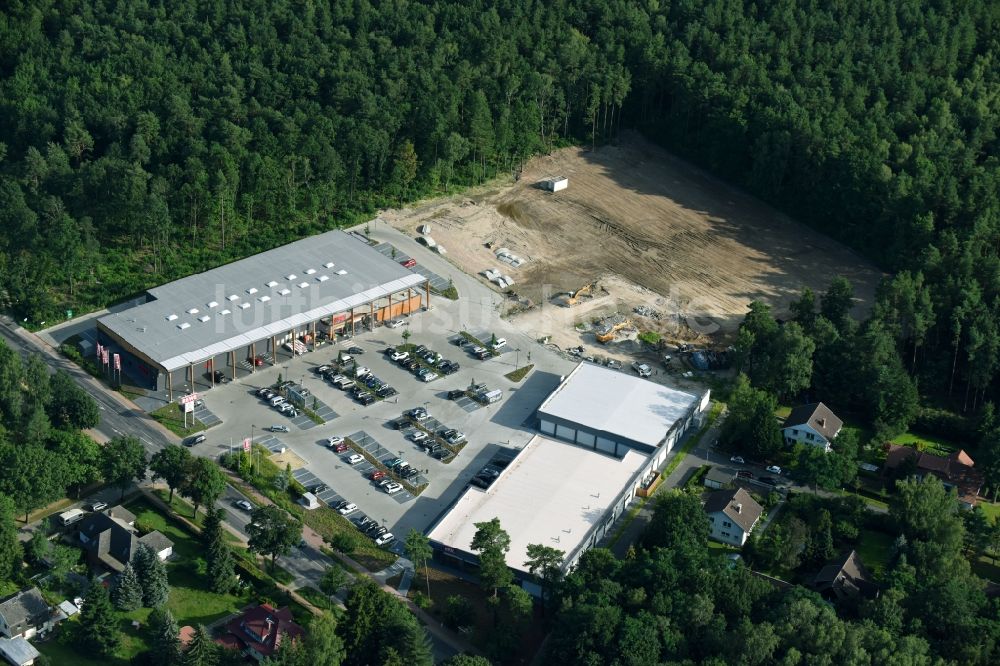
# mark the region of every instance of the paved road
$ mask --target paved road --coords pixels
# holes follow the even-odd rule
[[[0,317],[0,335],[12,349],[20,351],[23,356],[32,353],[39,353],[53,372],[57,369],[66,370],[95,399],[101,411],[101,421],[95,431],[108,438],[121,435],[137,436],[150,454],[178,441],[176,437],[163,431],[161,426],[116,394],[108,390],[95,379],[46,345],[41,343],[35,336],[18,327],[6,317]],[[316,583],[331,561],[313,545],[306,545],[279,559],[278,564],[295,576],[295,587]],[[249,514],[236,508],[231,504],[237,499],[248,499],[232,486],[228,487],[216,505],[226,511],[226,522],[242,535],[246,536],[246,527],[249,522]],[[432,639],[435,656],[440,660],[455,654],[455,650],[441,640],[433,633],[429,633]]]

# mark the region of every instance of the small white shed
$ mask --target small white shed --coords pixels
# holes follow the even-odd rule
[[[431,226],[427,224],[422,225],[418,226],[417,231],[421,234],[427,235],[431,233]]]
[[[552,192],[557,192],[566,189],[568,186],[568,178],[560,176],[547,179],[543,184],[544,188]]]
[[[312,510],[320,507],[320,503],[314,494],[310,492],[304,492],[299,501],[299,502],[305,509]]]

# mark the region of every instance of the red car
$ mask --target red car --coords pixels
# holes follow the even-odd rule
[[[402,266],[406,268],[410,268],[414,267],[417,263],[415,259],[411,258],[404,261],[400,262]]]
[[[342,453],[348,450],[349,446],[346,442],[343,442],[337,445],[336,444],[335,451],[338,453]]]
[[[371,474],[371,480],[376,481],[386,476],[386,472],[382,470],[374,470]]]

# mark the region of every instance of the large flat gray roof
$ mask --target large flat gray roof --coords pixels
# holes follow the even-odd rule
[[[592,430],[604,432],[654,447],[658,445],[668,431],[700,400],[697,396],[670,388],[639,377],[582,361],[539,407],[538,413],[576,423]]]
[[[341,231],[329,231],[151,289],[153,301],[101,318],[100,323],[136,349],[169,371],[194,363],[328,316],[422,284],[426,279],[373,249],[362,240]]]

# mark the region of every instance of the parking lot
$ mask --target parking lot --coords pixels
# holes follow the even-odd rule
[[[397,328],[380,327],[346,341],[292,358],[281,357],[276,366],[264,366],[247,378],[218,387],[204,394],[205,406],[223,422],[209,430],[207,442],[197,445],[197,453],[215,456],[248,437],[274,451],[284,444],[306,463],[292,475],[308,489],[320,484],[327,487],[317,494],[319,500],[332,506],[344,499],[360,507],[349,518],[364,516],[378,521],[401,539],[412,528],[425,531],[501,448],[521,449],[535,433],[529,428],[532,412],[574,364],[547,350],[497,318],[495,331],[476,325],[473,335],[487,341],[493,333],[510,341],[498,357],[480,360],[452,342],[458,335],[468,304],[436,297],[430,310],[405,317],[405,325]],[[316,372],[317,367],[335,362],[339,352],[355,346],[364,351],[354,361],[397,390],[398,394],[364,407],[348,391],[340,390]],[[400,457],[419,473],[407,481],[415,486],[428,485],[418,497],[405,490],[389,495],[369,478],[374,466],[366,460],[354,466],[328,446],[328,437],[347,437],[381,463]],[[424,407],[431,416],[420,425],[433,433],[448,427],[464,433],[468,442],[449,464],[432,457],[407,437],[413,428],[396,429],[390,423],[412,408]],[[410,331],[409,344],[422,345],[461,365],[458,371],[426,383],[383,353],[387,347],[403,344],[402,331]],[[308,389],[325,424],[317,425],[304,413],[290,419],[256,395],[257,389],[275,384],[280,378]],[[485,406],[468,397],[447,400],[448,391],[468,388],[475,383],[503,391],[501,402]],[[520,346],[520,362],[525,364],[529,348],[537,370],[518,385],[503,377],[515,367],[514,346]],[[273,434],[265,430],[273,425],[287,426],[290,431]]]

